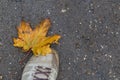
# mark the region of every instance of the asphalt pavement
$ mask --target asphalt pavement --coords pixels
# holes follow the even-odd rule
[[[16,28],[22,20],[24,20],[31,23],[31,25],[34,29],[34,26],[38,24],[42,19],[46,18],[50,18],[52,23],[51,28],[49,31],[48,35],[51,35],[56,33],[61,35],[62,37],[59,45],[53,45],[52,47],[56,50],[58,51],[60,59],[60,66],[59,75],[57,79],[58,80],[120,80],[120,0],[0,0],[0,80],[20,80],[21,78],[22,72],[25,65],[28,60],[24,61],[23,65],[18,63],[25,54],[22,51],[22,50],[14,47],[12,38],[17,37],[17,32]]]

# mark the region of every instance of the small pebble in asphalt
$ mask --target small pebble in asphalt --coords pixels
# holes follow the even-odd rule
[[[0,73],[0,80],[4,79],[3,78],[3,77]]]
[[[68,10],[65,9],[62,9],[61,12],[64,13]]]

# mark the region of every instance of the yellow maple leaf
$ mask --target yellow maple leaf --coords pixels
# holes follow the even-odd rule
[[[50,44],[54,43],[58,43],[58,39],[59,40],[61,36],[60,35],[46,36],[48,31],[48,28],[49,30],[51,24],[49,19],[47,19],[43,20],[39,25],[37,25],[35,29],[32,29],[30,26],[30,24],[24,21],[22,21],[20,25],[17,29],[18,29],[18,38],[13,38],[14,46],[16,47],[20,47],[25,51],[32,50],[34,55],[36,56],[41,55],[45,55],[50,53],[51,51]]]

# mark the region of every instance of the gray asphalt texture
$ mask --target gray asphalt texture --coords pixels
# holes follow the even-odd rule
[[[120,0],[0,0],[0,80],[20,80],[21,78],[22,72],[27,60],[22,64],[19,64],[19,62],[23,56],[25,56],[21,49],[15,48],[13,45],[12,37],[17,37],[17,32],[16,27],[18,26],[22,19],[26,21],[31,23],[31,24],[34,29],[34,26],[38,24],[42,19],[46,18],[50,18],[52,23],[51,29],[49,31],[48,35],[51,35],[56,33],[61,35],[62,37],[60,41],[60,45],[53,45],[52,47],[56,50],[58,51],[60,59],[60,68],[59,75],[57,79],[58,80],[120,80]]]

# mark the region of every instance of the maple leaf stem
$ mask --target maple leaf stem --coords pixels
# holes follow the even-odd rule
[[[26,54],[19,62],[21,65],[23,63],[26,58],[30,55],[31,51],[31,49],[29,49],[29,50]]]

